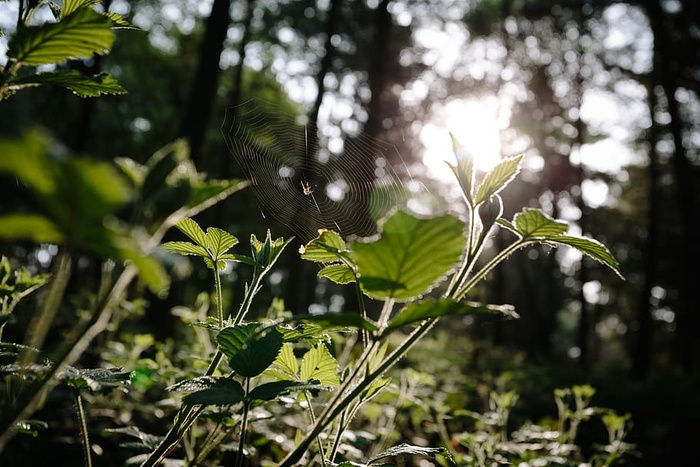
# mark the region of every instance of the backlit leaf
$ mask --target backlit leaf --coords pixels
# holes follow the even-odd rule
[[[101,73],[94,76],[87,76],[82,74],[76,70],[68,71],[46,72],[11,80],[8,84],[11,90],[17,90],[28,87],[43,85],[55,85],[64,87],[81,97],[96,97],[107,94],[114,95],[125,94],[126,92],[113,77],[106,73]]]
[[[621,278],[623,278],[618,263],[606,246],[596,240],[589,238],[580,237],[565,235],[561,235],[550,238],[549,241],[570,246],[574,248],[595,260],[609,267]]]
[[[40,215],[28,214],[11,214],[0,217],[0,238],[7,239],[30,239],[37,243],[62,243],[64,239],[64,235],[56,225],[50,220]]]
[[[523,156],[519,156],[508,158],[502,161],[493,168],[485,177],[478,189],[473,204],[478,205],[506,187],[511,180],[518,174],[521,160]]]
[[[385,333],[405,325],[420,322],[426,319],[452,315],[457,315],[459,316],[478,313],[503,314],[512,317],[517,317],[513,307],[509,305],[485,305],[466,302],[459,302],[449,299],[427,299],[423,301],[412,302],[400,311],[389,323],[385,331]]]
[[[345,243],[338,233],[332,231],[324,230],[319,235],[304,246],[301,257],[306,260],[325,263],[339,261],[346,256],[347,248]]]
[[[207,244],[207,240],[206,235],[199,225],[193,219],[189,218],[185,218],[178,222],[175,226],[177,228],[190,238],[193,241],[198,245],[206,248]]]
[[[317,275],[320,278],[324,277],[335,283],[343,285],[355,281],[355,276],[349,266],[342,264],[332,264],[320,270]]]
[[[293,379],[298,373],[299,369],[299,365],[293,351],[292,345],[288,343],[285,343],[279,353],[274,363],[278,367],[289,377]],[[288,377],[283,379],[289,379]]]
[[[224,230],[210,227],[207,230],[206,236],[208,249],[209,248],[214,256],[218,258],[225,253],[232,247],[238,243],[238,239]]]
[[[406,444],[405,443],[386,450],[371,458],[367,463],[371,465],[382,459],[404,455],[419,455],[433,458],[436,455],[443,455],[447,457],[448,462],[452,465],[455,465],[448,451],[444,447],[437,448],[425,447]]]
[[[370,241],[353,241],[351,245],[352,257],[358,268],[361,283],[366,294],[376,299],[394,298],[401,301],[409,300],[428,292],[449,272],[459,259],[464,243],[463,224],[455,217],[448,215],[427,219],[417,218],[403,211],[398,211],[382,224],[380,238]]]
[[[318,380],[323,386],[337,386],[340,382],[337,372],[337,361],[329,352],[325,344],[321,344],[309,350],[303,357],[300,372],[300,380],[307,381],[313,379]]]
[[[162,245],[166,250],[183,255],[194,255],[204,257],[208,257],[208,253],[206,249],[198,245],[196,245],[190,242],[175,241],[173,242],[167,242]]]
[[[89,8],[80,8],[55,23],[46,23],[39,26],[21,27],[12,38],[8,45],[8,58],[30,65],[40,65],[56,63],[69,59],[90,58],[96,53],[104,54],[111,48],[114,37],[111,27],[112,23],[108,18]]]
[[[524,209],[523,211],[515,215],[513,223],[521,236],[526,239],[531,238],[536,239],[540,238],[545,239],[565,233],[568,229],[568,224],[563,221],[555,220],[538,209]]]

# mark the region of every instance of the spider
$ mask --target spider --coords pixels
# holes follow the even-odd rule
[[[314,189],[310,183],[311,182],[305,181],[301,181],[302,191],[303,189],[303,194],[306,196],[312,195],[314,190]]]

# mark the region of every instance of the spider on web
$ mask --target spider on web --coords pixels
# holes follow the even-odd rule
[[[307,196],[313,195],[314,189],[310,182],[302,180],[300,183],[301,183],[302,190],[304,195]]]

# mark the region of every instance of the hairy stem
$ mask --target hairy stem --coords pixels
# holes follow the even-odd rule
[[[92,463],[89,438],[87,427],[86,419],[82,402],[82,398],[78,390],[75,390],[75,398],[78,417],[84,454],[84,463],[85,467],[92,467]]]

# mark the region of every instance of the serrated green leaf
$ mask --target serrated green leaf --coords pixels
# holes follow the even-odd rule
[[[430,291],[452,268],[457,262],[462,252],[464,241],[463,224],[456,217],[445,215],[428,219],[417,218],[403,211],[398,211],[382,224],[379,238],[370,242],[360,241],[353,241],[351,246],[352,258],[357,266],[360,278],[360,282],[368,296],[379,299],[392,298],[401,301],[409,300]]]
[[[474,205],[478,205],[503,189],[513,180],[520,170],[520,165],[523,155],[508,158],[502,161],[493,168],[485,177],[478,189],[474,201]]]
[[[611,268],[620,278],[624,279],[619,267],[618,263],[607,247],[598,241],[590,238],[580,237],[565,235],[560,235],[549,238],[547,242],[567,245],[572,247],[595,260]]]
[[[334,313],[333,312],[315,315],[297,315],[287,321],[302,321],[314,324],[323,330],[334,329],[341,327],[348,327],[370,331],[377,331],[377,326],[356,313]]]
[[[261,332],[258,332],[261,327],[260,323],[250,323],[244,325],[228,327],[220,331],[216,338],[220,349],[229,360],[229,364],[234,371],[244,377],[253,377],[259,375],[274,362],[284,343],[282,334],[273,327]]]
[[[340,382],[337,372],[337,361],[330,353],[325,344],[320,344],[307,352],[303,357],[299,375],[301,380],[306,381],[313,379],[320,381],[321,385],[336,387]]]
[[[177,392],[192,392],[197,391],[215,386],[220,377],[210,376],[202,376],[181,381],[166,388],[166,391]]]
[[[360,396],[360,399],[365,402],[371,399],[381,392],[391,381],[391,378],[377,378],[364,390]]]
[[[198,245],[206,249],[207,245],[207,240],[206,235],[197,222],[190,218],[184,218],[174,226],[182,232]]]
[[[63,18],[69,15],[75,11],[81,8],[87,7],[91,7],[97,4],[101,0],[64,0],[61,9],[60,18]]]
[[[460,316],[478,313],[501,314],[511,317],[518,317],[515,313],[514,308],[510,305],[485,305],[460,301],[460,303],[451,299],[427,299],[425,300],[412,302],[400,311],[389,323],[384,332],[387,333],[402,326],[415,323],[420,322],[426,319],[455,315]]]
[[[297,391],[317,390],[323,388],[317,383],[291,381],[276,381],[274,382],[264,383],[250,391],[248,398],[253,401],[270,401],[282,395]]]
[[[90,58],[96,53],[105,54],[111,47],[114,39],[114,35],[111,29],[111,20],[89,8],[80,8],[55,23],[46,23],[40,26],[21,27],[12,38],[8,45],[8,58],[33,66],[56,63],[69,59]]]
[[[83,389],[88,388],[94,391],[101,389],[103,385],[112,386],[130,382],[131,376],[131,372],[123,372],[120,368],[102,369],[79,369],[68,366],[63,373],[62,377],[67,383],[70,386],[77,389]]]
[[[451,465],[455,464],[446,448],[435,448],[410,445],[405,443],[400,445],[390,448],[371,458],[367,463],[371,465],[382,459],[404,455],[418,455],[432,458],[438,455],[446,456]]]
[[[228,378],[216,378],[214,384],[204,389],[189,394],[183,398],[183,402],[188,405],[217,405],[221,406],[232,405],[245,401],[245,391],[239,382]]]
[[[470,206],[473,206],[473,194],[472,192],[474,184],[474,159],[472,155],[468,153],[466,149],[455,137],[451,132],[450,136],[452,143],[453,151],[457,160],[457,165],[454,165],[448,162],[447,163],[455,175],[462,190],[464,196]]]
[[[347,248],[345,243],[338,233],[331,231],[323,230],[319,235],[304,246],[301,256],[305,260],[324,263],[339,261],[347,257]]]
[[[75,70],[68,71],[48,72],[31,75],[9,81],[8,84],[11,90],[18,90],[27,87],[43,85],[55,85],[64,87],[81,97],[96,97],[107,94],[112,95],[124,94],[127,92],[113,77],[106,73],[101,73],[94,76],[86,76]]]
[[[210,227],[207,230],[206,236],[207,246],[212,253],[214,257],[219,258],[227,252],[232,247],[238,243],[238,239],[222,229]]]
[[[351,268],[344,264],[333,264],[323,268],[317,275],[320,279],[324,277],[335,283],[343,285],[351,282],[355,282],[355,276]]]
[[[299,365],[293,351],[292,345],[288,343],[285,343],[279,353],[273,364],[277,366],[281,370],[289,377],[281,379],[289,379],[290,376],[293,380],[297,376],[299,369]]]
[[[178,241],[174,241],[172,242],[167,242],[162,245],[162,247],[169,251],[183,255],[194,255],[206,258],[210,255],[206,249],[198,245],[196,245],[190,242]]]
[[[59,227],[49,219],[43,216],[31,214],[12,214],[0,217],[0,238],[13,240],[22,239],[29,239],[37,243],[62,243],[65,238]]]
[[[518,233],[525,239],[545,239],[565,233],[568,229],[567,222],[555,220],[538,209],[524,209],[522,212],[515,215],[513,223]]]
[[[520,234],[515,226],[509,221],[505,219],[501,218],[496,220],[496,223],[510,231],[520,237]]]

